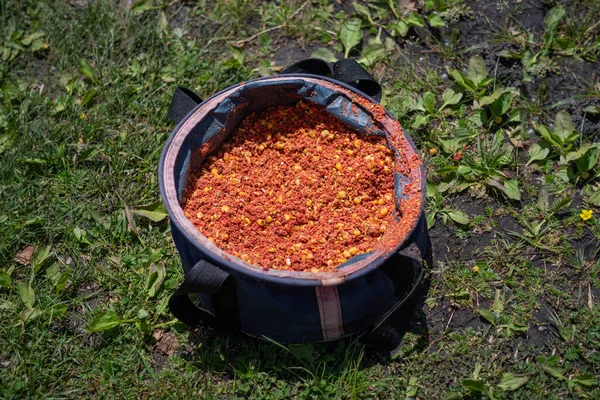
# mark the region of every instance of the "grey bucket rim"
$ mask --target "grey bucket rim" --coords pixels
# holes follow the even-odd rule
[[[229,87],[213,95],[199,104],[184,117],[171,133],[163,149],[159,163],[159,186],[162,198],[171,222],[194,247],[206,256],[207,260],[219,265],[224,265],[229,272],[272,283],[299,286],[323,286],[338,285],[358,278],[378,268],[391,256],[404,247],[425,215],[425,190],[426,184],[423,164],[411,171],[411,181],[420,180],[420,208],[418,216],[412,222],[409,229],[393,249],[384,251],[374,251],[363,260],[356,262],[357,266],[351,269],[344,268],[331,272],[316,273],[270,269],[265,271],[260,267],[246,263],[221,249],[207,240],[184,215],[178,198],[174,180],[174,160],[192,128],[203,117],[215,108],[222,100],[242,86],[256,82],[272,80],[277,81],[296,81],[300,79],[308,83],[321,85],[335,89],[350,98],[361,98],[370,103],[377,104],[373,99],[357,89],[336,80],[325,77],[308,74],[285,74],[248,80]],[[420,158],[412,140],[396,120],[387,111],[378,118],[373,114],[373,119],[390,131],[386,125],[397,124],[396,129],[400,128],[403,139],[407,141],[413,154]],[[187,131],[182,128],[189,124]]]

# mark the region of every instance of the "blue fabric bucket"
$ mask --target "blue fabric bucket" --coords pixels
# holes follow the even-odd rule
[[[423,207],[425,203],[425,182],[423,168],[413,143],[396,121],[368,96],[351,86],[335,80],[309,74],[291,74],[257,79],[230,87],[196,105],[197,99],[188,105],[165,146],[160,162],[159,175],[160,190],[171,221],[172,235],[187,277],[170,301],[170,307],[175,316],[192,326],[204,321],[217,323],[259,338],[268,338],[284,343],[331,341],[381,325],[415,290],[423,275],[422,257],[427,247],[426,221]],[[315,273],[264,269],[249,264],[221,250],[205,238],[184,215],[181,203],[189,171],[202,163],[219,145],[245,116],[274,105],[293,104],[300,100],[315,103],[337,118],[366,135],[379,135],[386,138],[395,155],[395,194],[398,219],[392,229],[388,229],[373,252],[356,256],[332,272]]]

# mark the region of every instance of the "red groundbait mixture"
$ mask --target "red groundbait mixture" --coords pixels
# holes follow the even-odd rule
[[[190,174],[190,182],[186,190],[183,207],[185,215],[203,235],[223,250],[247,262],[264,268],[315,272],[330,271],[353,256],[371,251],[386,230],[395,210],[393,175],[394,164],[393,155],[384,138],[359,134],[328,113],[321,107],[300,101],[293,106],[276,106],[246,117],[222,144],[218,150],[204,162],[201,169]]]

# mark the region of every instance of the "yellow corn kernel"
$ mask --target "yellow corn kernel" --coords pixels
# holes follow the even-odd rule
[[[353,256],[359,253],[359,249],[356,247],[352,247],[348,249],[349,253]]]
[[[347,259],[351,257],[351,253],[347,250],[344,250],[346,251],[342,251],[344,252],[342,253],[345,258]]]
[[[293,169],[297,171],[302,170],[302,168],[299,164],[295,164],[293,167]]]
[[[206,188],[205,186],[203,190],[204,192],[208,192],[213,189],[211,188],[213,187],[208,186]]]
[[[361,232],[357,229],[356,228],[353,232],[353,235],[356,236],[360,236]]]
[[[350,156],[354,156],[356,152],[352,150],[348,149],[347,151],[347,155]]]
[[[380,205],[381,205],[385,204],[385,200],[382,198],[381,198],[377,200],[377,204]]]
[[[337,197],[340,199],[342,199],[346,198],[347,195],[345,191],[342,190],[337,193]]]
[[[291,217],[292,216],[288,214],[284,214],[284,218],[286,221],[290,221]]]
[[[325,138],[326,137],[331,133],[327,130],[323,130],[322,132],[321,130],[321,137]]]
[[[335,168],[339,171],[343,170],[342,169],[342,165],[340,163],[336,163],[335,166]]]
[[[380,234],[381,233],[384,233],[386,230],[387,229],[385,225],[381,225],[379,229]]]
[[[226,205],[225,205],[221,207],[221,210],[226,213],[228,213],[230,211],[230,207]]]
[[[266,224],[264,220],[260,219],[259,219],[256,221],[258,225],[262,227],[266,225],[264,224]]]
[[[196,215],[197,218],[200,219],[204,216],[203,215],[201,212],[198,212]]]
[[[379,211],[379,215],[382,217],[386,216],[388,214],[388,210],[387,207],[382,207]]]
[[[276,248],[270,248],[267,250],[271,253],[275,253],[276,252]]]
[[[360,148],[361,144],[360,140],[356,139],[353,143],[354,145],[357,149]]]
[[[359,196],[358,196],[354,198],[353,201],[356,204],[360,204],[362,200],[363,199]]]
[[[279,150],[283,149],[284,147],[284,143],[278,141],[278,142],[275,143],[274,147]]]
[[[258,150],[262,152],[263,151],[265,150],[265,145],[263,144],[261,144],[258,146]]]
[[[265,220],[267,223],[271,223],[273,220],[271,216],[267,216],[265,219]]]
[[[212,168],[210,171],[210,173],[214,175],[218,175],[218,171],[217,168]]]
[[[308,199],[310,200],[307,200],[306,205],[307,206],[309,207],[312,206],[313,203],[312,200]]]

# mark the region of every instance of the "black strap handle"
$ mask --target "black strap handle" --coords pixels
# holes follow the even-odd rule
[[[192,327],[196,327],[203,322],[222,330],[239,329],[239,314],[237,300],[235,279],[228,273],[205,260],[201,260],[187,273],[183,282],[171,297],[169,301],[169,308],[172,314],[179,320]],[[216,315],[195,306],[188,295],[197,293],[211,294]]]
[[[368,330],[359,335],[361,342],[371,344],[384,351],[391,351],[397,348],[401,343],[410,317],[413,311],[412,307],[415,303],[424,275],[424,269],[422,256],[421,252],[415,243],[412,243],[398,253],[402,261],[399,261],[405,269],[407,264],[413,268],[413,279],[403,297]]]
[[[335,79],[356,88],[371,97],[378,102],[381,100],[382,94],[381,85],[357,62],[353,59],[342,59],[333,64],[333,69],[330,68],[329,64],[322,60],[313,58],[300,61],[293,64],[282,71],[281,74],[304,73],[325,76],[331,76]]]
[[[328,63],[320,59],[310,58],[295,63],[283,70],[281,74],[303,73],[316,75],[330,77],[356,88],[379,102],[382,96],[382,90],[380,84],[363,68],[354,59],[342,59],[333,64],[333,70]],[[177,87],[173,95],[171,104],[168,112],[168,116],[174,123],[178,123],[193,109],[203,101],[199,96],[189,89],[182,87]]]
[[[173,95],[170,107],[168,112],[168,116],[173,122],[177,124],[198,104],[202,102],[202,99],[195,93],[189,89],[182,87],[177,87]]]

